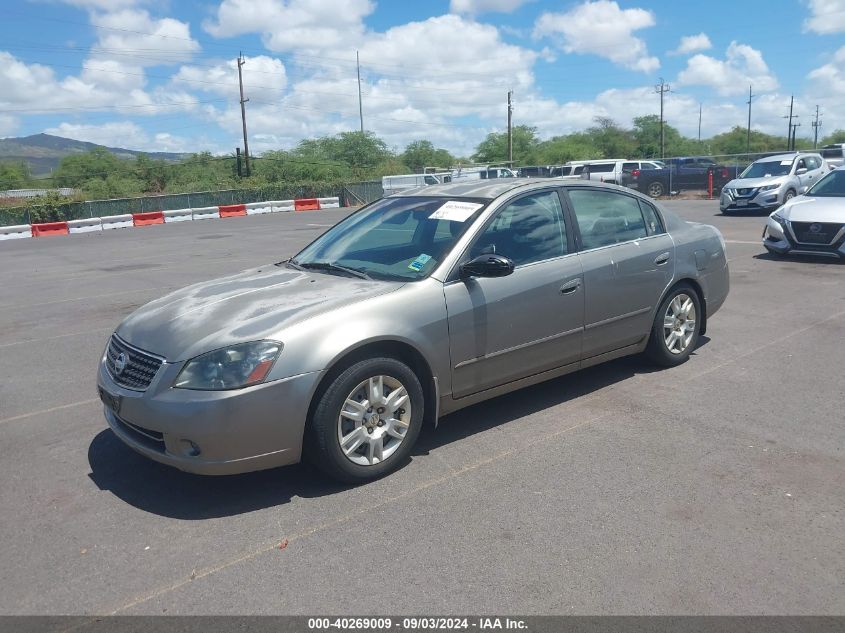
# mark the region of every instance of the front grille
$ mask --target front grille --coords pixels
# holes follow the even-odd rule
[[[128,389],[139,391],[143,391],[147,389],[164,360],[130,346],[123,342],[117,335],[113,335],[108,346],[106,356],[106,366],[111,376],[116,383]],[[117,371],[118,358],[122,356],[123,371]]]
[[[791,226],[796,238],[799,243],[809,244],[828,245],[833,242],[843,225],[838,223],[791,222]]]

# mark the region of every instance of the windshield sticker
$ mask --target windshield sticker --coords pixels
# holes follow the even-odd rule
[[[793,161],[791,160],[784,160],[786,161],[782,161],[779,163],[783,166],[791,165]]]
[[[429,255],[425,254],[421,254],[407,267],[416,272],[422,271],[422,268],[433,258]]]
[[[484,205],[483,204],[464,202],[452,201],[448,201],[429,216],[429,219],[445,220],[461,222],[464,222],[480,208]]]

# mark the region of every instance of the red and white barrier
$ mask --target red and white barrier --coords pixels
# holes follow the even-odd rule
[[[40,237],[60,235],[68,235],[69,231],[68,222],[52,222],[50,223],[40,223],[31,225],[32,233],[32,237]]]
[[[193,210],[189,208],[187,209],[171,210],[163,212],[165,224],[166,223],[189,221],[193,220]]]
[[[133,214],[120,214],[122,215],[106,216],[100,218],[103,230],[109,230],[123,228],[130,228],[134,226]]]
[[[339,197],[329,197],[274,201],[161,211],[79,219],[65,222],[39,223],[30,225],[0,226],[0,240],[97,232],[107,230],[195,220],[233,217],[282,212],[295,212],[337,208],[341,206]]]
[[[219,208],[215,206],[216,207],[209,207],[199,208],[193,209],[192,216],[193,220],[218,219],[220,216]]]
[[[68,221],[69,234],[76,234],[103,231],[101,218],[97,217],[95,218],[90,218]]]
[[[13,226],[0,226],[0,240],[6,240],[26,238],[31,238],[32,234],[31,225],[15,225]]]

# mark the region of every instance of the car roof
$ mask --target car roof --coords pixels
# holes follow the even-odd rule
[[[786,153],[769,156],[758,159],[756,162],[770,162],[790,160],[806,156],[818,156],[817,152],[789,152],[791,153]]]
[[[533,189],[559,185],[565,185],[571,187],[587,186],[592,187],[602,187],[637,194],[634,190],[616,185],[585,180],[581,181],[566,180],[557,178],[504,178],[488,180],[459,180],[444,184],[433,185],[407,190],[394,194],[388,197],[414,197],[475,198],[492,200],[502,195],[518,189],[529,191]]]

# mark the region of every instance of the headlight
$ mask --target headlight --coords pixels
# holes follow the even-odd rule
[[[783,227],[786,227],[788,221],[781,215],[783,206],[781,208],[772,213],[770,217]]]
[[[257,384],[263,381],[268,374],[282,349],[283,344],[272,341],[259,341],[232,346],[206,353],[191,360],[186,364],[178,376],[174,384],[176,388],[200,390],[221,390],[236,389]]]
[[[782,186],[782,184],[771,184],[769,185],[765,185],[760,187],[759,191],[761,192],[770,191],[778,188]]]

